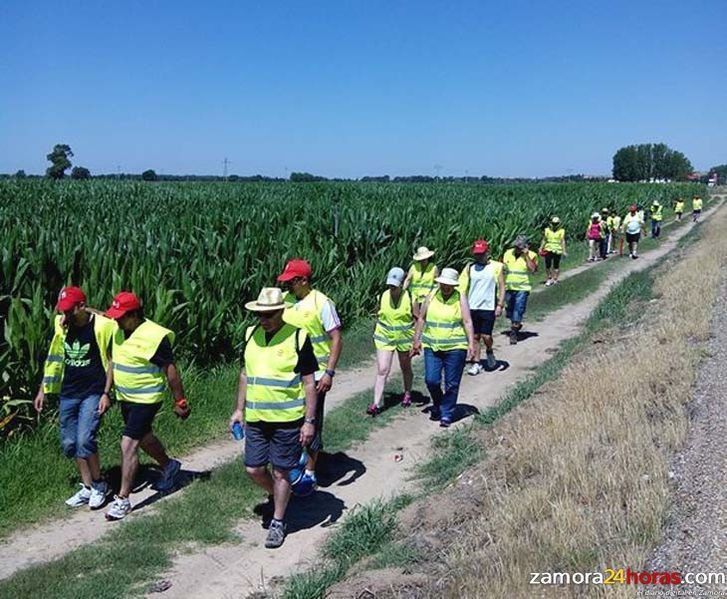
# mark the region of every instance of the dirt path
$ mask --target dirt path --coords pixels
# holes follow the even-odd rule
[[[709,357],[702,365],[698,376],[693,400],[689,406],[691,415],[690,429],[685,448],[674,458],[672,468],[676,484],[674,502],[662,545],[653,553],[648,566],[649,570],[688,572],[695,573],[724,572],[727,564],[727,448],[727,375],[724,366],[727,361],[727,280],[724,280],[716,304],[712,329],[713,335],[708,347]],[[727,591],[727,585],[695,585],[694,591]]]
[[[256,592],[270,590],[271,584],[293,573],[305,570],[315,564],[316,554],[334,522],[352,508],[378,498],[388,498],[411,487],[412,467],[428,457],[432,436],[444,433],[416,409],[375,432],[364,443],[348,452],[348,458],[366,465],[363,476],[320,490],[316,497],[292,502],[289,512],[289,535],[283,547],[273,552],[263,547],[264,533],[258,521],[240,521],[236,530],[243,537],[240,543],[208,547],[199,552],[178,555],[173,570],[162,577],[172,582],[172,587],[165,593],[165,597],[244,597]],[[624,260],[623,267],[611,273],[605,284],[581,302],[561,309],[549,315],[545,322],[534,325],[529,331],[536,334],[514,347],[497,342],[495,355],[507,366],[495,372],[462,379],[460,403],[482,410],[496,404],[512,386],[527,377],[531,370],[546,361],[563,341],[578,334],[584,320],[614,285],[633,272],[646,269],[672,250],[680,239],[693,228],[691,224],[682,228],[658,248],[642,256],[638,261]],[[393,459],[397,453],[403,454],[405,460],[398,462]]]

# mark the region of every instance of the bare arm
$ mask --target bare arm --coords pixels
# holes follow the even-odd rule
[[[316,415],[317,393],[314,374],[310,374],[302,376],[302,380],[305,394],[305,416],[306,420],[314,420]],[[301,428],[299,440],[302,446],[306,446],[310,444],[315,434],[315,425],[305,421]]]
[[[524,255],[527,267],[530,272],[536,272],[538,267],[537,262],[530,255],[530,250],[526,250],[526,252]]]
[[[421,349],[421,339],[429,303],[429,298],[427,298],[420,308],[420,310],[415,327],[415,330],[411,354],[416,355],[420,353]]]
[[[244,423],[244,417],[246,398],[247,377],[244,369],[241,369],[239,377],[238,389],[235,409],[234,410],[230,419],[230,428],[235,422]]]
[[[407,290],[411,282],[412,277],[412,273],[411,269],[408,271],[402,286],[403,290]]]
[[[335,371],[336,366],[341,354],[342,348],[342,337],[340,328],[336,328],[328,332],[327,333],[331,341],[331,350],[327,366],[327,370]],[[317,391],[321,393],[327,392],[332,387],[332,376],[327,373],[325,373],[318,382],[316,386]]]
[[[99,414],[104,414],[111,406],[111,402],[109,393],[113,385],[113,363],[109,360],[106,373],[106,380],[104,388],[104,392],[100,400],[98,410]]]
[[[470,310],[466,295],[460,294],[460,301],[461,313],[464,327],[468,341],[468,354],[467,359],[472,359],[474,355],[474,333]]]
[[[496,317],[498,317],[502,314],[502,310],[505,304],[505,285],[504,268],[500,270],[498,275],[497,290],[498,296],[497,305],[495,310],[496,314]]]
[[[184,391],[180,375],[174,363],[170,363],[164,367],[164,371],[175,402],[179,402],[185,398]]]

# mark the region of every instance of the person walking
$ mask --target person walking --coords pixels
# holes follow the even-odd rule
[[[601,236],[599,243],[599,256],[601,260],[606,260],[608,257],[608,250],[609,236],[610,234],[608,222],[610,212],[608,208],[603,208],[600,215]]]
[[[683,215],[685,204],[684,200],[680,198],[676,198],[674,201],[674,207],[673,207],[675,215],[675,221],[681,221]]]
[[[488,241],[479,238],[473,243],[472,250],[474,261],[469,263],[463,270],[459,277],[459,292],[466,295],[470,310],[474,337],[474,352],[470,366],[466,372],[470,375],[478,375],[483,369],[481,362],[481,343],[484,343],[486,351],[486,364],[488,369],[494,370],[497,365],[493,349],[493,339],[492,334],[496,318],[501,315],[505,304],[505,283],[502,263],[491,259]]]
[[[138,452],[139,448],[156,461],[163,471],[161,477],[154,487],[164,493],[173,490],[181,469],[180,461],[169,457],[162,443],[152,432],[152,423],[162,404],[168,386],[171,391],[174,403],[173,412],[179,418],[186,419],[191,411],[185,398],[182,381],[176,366],[172,347],[175,337],[173,332],[146,318],[140,301],[136,295],[130,292],[122,291],[116,295],[111,305],[106,312],[106,316],[116,321],[118,329],[113,338],[112,347],[113,381],[124,424],[121,443],[122,464],[120,490],[106,514],[107,520],[121,520],[133,510],[129,497],[139,465]]]
[[[403,290],[409,290],[413,299],[416,309],[418,310],[432,290],[435,288],[435,279],[439,274],[438,268],[430,261],[435,252],[429,249],[425,246],[420,246],[412,257],[414,261],[410,267],[403,285]]]
[[[642,231],[645,234],[643,219],[639,217],[639,213],[636,205],[631,205],[628,213],[623,220],[623,228],[626,234],[626,238],[629,248],[629,254],[632,259],[638,259],[638,245]]]
[[[663,207],[658,200],[653,200],[650,210],[651,222],[651,237],[654,239],[658,239],[660,235],[662,221],[663,219]]]
[[[530,275],[536,272],[538,266],[537,261],[538,257],[535,252],[530,251],[528,239],[523,235],[519,235],[515,240],[512,248],[508,249],[504,254],[502,261],[504,265],[506,295],[505,293],[506,316],[511,322],[511,327],[509,338],[511,346],[517,344],[519,332],[522,327],[522,322],[526,311],[529,294],[532,288]]]
[[[278,288],[263,288],[256,301],[246,302],[245,307],[256,314],[258,322],[245,331],[244,366],[240,375],[236,405],[230,419],[230,429],[236,423],[245,424],[245,465],[247,473],[256,484],[265,490],[272,501],[269,525],[265,548],[279,548],[283,543],[286,535],[285,516],[291,493],[291,485],[287,474],[297,467],[303,448],[309,445],[313,439],[316,425],[316,387],[315,376],[318,366],[311,339],[305,331],[283,321],[285,304],[282,291]]]
[[[43,380],[34,401],[35,410],[41,414],[46,401],[46,395],[59,395],[60,438],[63,453],[67,457],[75,460],[81,479],[80,490],[64,502],[71,507],[79,507],[87,505],[93,510],[103,507],[109,494],[109,488],[101,473],[97,439],[101,418],[111,405],[109,394],[111,385],[110,356],[110,344],[116,329],[115,321],[90,313],[86,304],[86,295],[80,287],[70,286],[61,289],[55,309],[60,313],[54,318],[54,332],[45,363]]]
[[[699,219],[702,212],[703,204],[703,200],[698,195],[694,195],[692,199],[692,216],[693,222],[697,223]]]
[[[555,216],[551,218],[549,226],[545,228],[543,238],[540,246],[539,253],[544,256],[545,265],[547,276],[545,285],[550,286],[559,283],[560,264],[562,257],[567,256],[565,237],[565,230],[562,226],[559,217]]]
[[[466,361],[471,360],[474,354],[474,338],[469,306],[466,295],[456,290],[459,284],[458,273],[454,268],[445,268],[435,281],[440,287],[425,300],[416,325],[412,353],[417,355],[424,347],[425,373],[425,381],[433,403],[430,418],[439,421],[442,428],[448,428],[453,421],[460,383]],[[444,391],[442,387],[442,374],[444,374]]]
[[[315,471],[320,452],[323,448],[322,434],[323,430],[325,397],[332,385],[343,344],[341,330],[342,325],[334,304],[327,296],[312,287],[311,281],[313,274],[310,264],[305,260],[296,258],[287,262],[283,271],[278,277],[278,282],[284,284],[287,289],[284,299],[286,306],[283,315],[283,320],[295,327],[304,329],[310,338],[318,365],[315,375],[317,397],[315,418],[316,420],[315,435],[309,447],[307,462],[302,482],[304,486],[314,488],[317,483]]]
[[[594,212],[591,217],[591,220],[586,231],[586,239],[588,240],[589,254],[587,261],[591,262],[595,262],[599,259],[600,253],[600,245],[603,233],[603,229],[601,225],[601,218],[598,213]]]
[[[404,388],[402,407],[411,406],[411,393],[413,378],[413,372],[411,362],[411,352],[416,318],[417,314],[409,292],[402,289],[405,276],[403,269],[395,267],[388,272],[386,282],[388,289],[382,293],[379,299],[379,309],[373,337],[376,350],[377,366],[377,374],[374,389],[374,401],[366,410],[369,415],[375,416],[381,412],[385,385],[390,374],[394,355],[397,354],[402,373]]]

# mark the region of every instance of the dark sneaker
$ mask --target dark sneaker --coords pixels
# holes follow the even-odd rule
[[[429,419],[432,421],[436,421],[440,420],[441,416],[441,414],[439,410],[432,409],[429,415]]]
[[[510,345],[514,345],[518,343],[518,335],[517,331],[512,330],[509,335],[509,337]]]
[[[402,401],[402,407],[406,408],[410,407],[412,402],[411,397],[411,393],[407,391],[406,391],[403,396]]]
[[[163,493],[169,492],[174,488],[178,481],[176,481],[181,470],[181,463],[175,459],[171,459],[163,470],[161,478],[156,484],[156,490]]]
[[[268,532],[265,543],[265,547],[269,549],[278,548],[283,544],[286,534],[286,527],[283,522],[276,520],[272,520]]]
[[[441,419],[439,424],[440,428],[449,428],[451,424],[451,421],[447,419]]]
[[[378,406],[377,405],[372,403],[372,404],[367,407],[366,413],[371,416],[375,416],[381,413],[382,409]]]
[[[486,364],[488,369],[493,370],[495,369],[497,365],[497,361],[494,355],[494,352],[487,352],[486,355]]]

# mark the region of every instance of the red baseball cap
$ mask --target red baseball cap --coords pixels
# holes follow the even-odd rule
[[[483,239],[478,239],[473,243],[472,250],[472,254],[481,254],[485,253],[489,251],[489,245],[487,241]]]
[[[141,308],[141,302],[133,292],[122,291],[115,296],[110,307],[105,313],[107,317],[114,319],[118,319],[125,315],[127,312],[139,309]]]
[[[86,296],[80,287],[70,286],[62,289],[59,294],[56,309],[63,312],[66,312],[71,310],[79,304],[86,302]]]
[[[310,264],[305,260],[295,258],[297,259],[292,259],[287,262],[283,271],[276,279],[280,282],[286,282],[299,277],[303,277],[310,278],[312,275],[312,270]]]

